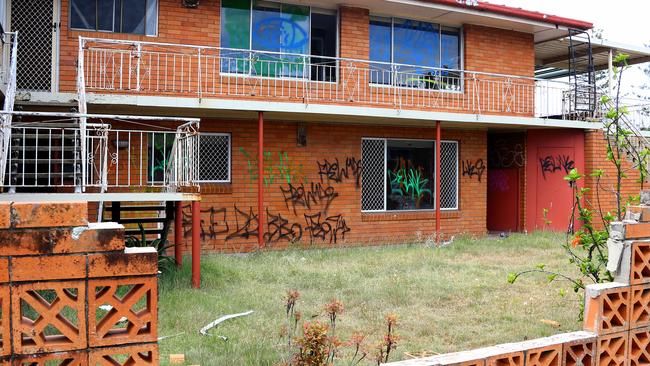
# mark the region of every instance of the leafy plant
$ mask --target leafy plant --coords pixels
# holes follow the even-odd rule
[[[129,236],[125,238],[125,247],[153,247],[156,249],[158,257],[158,267],[163,273],[175,268],[175,262],[174,258],[166,254],[166,250],[174,246],[169,244],[167,240],[156,239],[152,240],[147,240],[145,230],[142,224],[138,222],[138,226],[140,231],[140,237],[134,236]]]
[[[630,197],[624,202],[621,191],[629,170],[639,170],[641,189],[648,174],[647,167],[649,153],[647,149],[637,150],[631,140],[634,134],[625,121],[625,117],[628,112],[626,107],[620,105],[621,77],[623,72],[627,67],[627,55],[618,54],[614,60],[616,66],[614,72],[617,84],[615,97],[605,96],[601,97],[601,104],[607,109],[603,123],[604,138],[607,142],[606,159],[615,166],[615,183],[613,189],[609,190],[614,196],[616,205],[616,213],[604,212],[601,205],[600,190],[609,191],[601,184],[605,174],[604,170],[596,170],[589,176],[595,180],[595,204],[588,199],[589,188],[580,188],[578,182],[585,177],[573,168],[564,178],[572,189],[573,202],[566,240],[562,245],[567,254],[569,262],[578,268],[580,275],[575,277],[546,269],[544,264],[540,264],[534,269],[508,274],[508,283],[514,283],[522,274],[539,273],[546,275],[549,283],[559,279],[568,281],[579,298],[581,306],[579,318],[582,319],[584,308],[581,291],[585,289],[587,282],[600,283],[613,281],[613,275],[606,270],[607,258],[607,240],[609,236],[609,223],[615,220],[622,220],[625,212],[624,205],[638,198]],[[631,169],[624,164],[629,153],[633,156]],[[581,223],[577,231],[574,225],[575,221]],[[564,296],[565,292],[561,290],[559,295]],[[544,221],[548,220],[544,211]]]

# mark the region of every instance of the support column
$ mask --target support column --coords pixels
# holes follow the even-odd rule
[[[613,51],[611,48],[608,52],[608,87],[609,97],[613,97],[614,80],[613,63]]]
[[[436,137],[435,160],[435,189],[436,195],[435,199],[436,207],[436,244],[440,244],[441,228],[441,172],[441,126],[440,121],[436,121]]]
[[[176,201],[175,214],[174,232],[175,236],[174,240],[175,262],[178,268],[182,265],[182,242],[183,238],[182,215],[182,201]]]
[[[264,232],[263,228],[264,218],[264,187],[263,183],[264,177],[264,116],[263,112],[258,112],[258,185],[258,247],[261,248],[264,246]]]
[[[197,289],[200,288],[201,283],[200,264],[201,249],[200,232],[200,201],[192,201],[192,272],[192,287]]]

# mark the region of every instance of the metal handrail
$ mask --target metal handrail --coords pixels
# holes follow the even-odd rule
[[[4,185],[5,174],[7,167],[7,162],[11,135],[12,115],[14,108],[16,88],[17,62],[18,32],[8,33],[3,34],[11,39],[8,41],[11,42],[11,53],[7,75],[7,86],[5,90],[5,97],[3,109],[4,113],[0,116],[2,137],[0,140],[0,185]]]
[[[458,110],[473,113],[508,113],[541,117],[560,116],[564,108],[562,91],[571,87],[567,82],[541,79],[527,76],[374,61],[340,57],[317,56],[294,53],[248,50],[218,47],[80,37],[80,52],[85,54],[83,69],[87,73],[84,86],[91,91],[135,93],[192,95],[201,98],[206,96],[263,97],[290,99],[307,103],[314,101],[347,103],[352,102],[391,106],[395,108],[434,108]]]

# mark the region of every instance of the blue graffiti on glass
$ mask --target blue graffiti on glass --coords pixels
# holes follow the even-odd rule
[[[254,48],[259,50],[288,51],[296,51],[296,53],[303,53],[309,39],[307,30],[302,27],[300,23],[293,20],[279,17],[268,17],[254,24]]]

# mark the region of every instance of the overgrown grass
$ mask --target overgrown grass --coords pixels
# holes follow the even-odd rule
[[[512,285],[507,283],[507,273],[532,268],[538,263],[570,273],[576,271],[568,264],[560,245],[564,236],[547,233],[537,233],[532,235],[513,235],[506,239],[458,239],[450,246],[438,249],[417,245],[266,252],[244,255],[204,255],[202,259],[202,290],[190,290],[189,257],[180,271],[165,274],[160,282],[160,336],[185,334],[160,341],[162,365],[167,364],[169,353],[184,353],[188,364],[215,365],[274,365],[288,356],[287,349],[279,337],[280,328],[285,322],[283,299],[288,290],[295,289],[301,293],[297,308],[306,320],[314,316],[326,321],[322,313],[323,305],[335,298],[344,302],[345,312],[337,323],[337,334],[345,340],[353,331],[363,331],[374,342],[381,337],[385,315],[391,311],[399,316],[397,331],[401,340],[392,360],[408,358],[405,353],[431,352],[442,353],[505,342],[524,340],[578,329],[578,299],[566,283],[547,284],[545,277],[524,277]],[[222,315],[241,312],[254,309],[254,315],[227,321],[211,331],[214,337],[199,336],[199,329]],[[560,322],[562,328],[554,329],[539,320],[548,319]],[[565,297],[558,295],[562,287],[568,291]],[[229,337],[226,342],[215,335]]]

